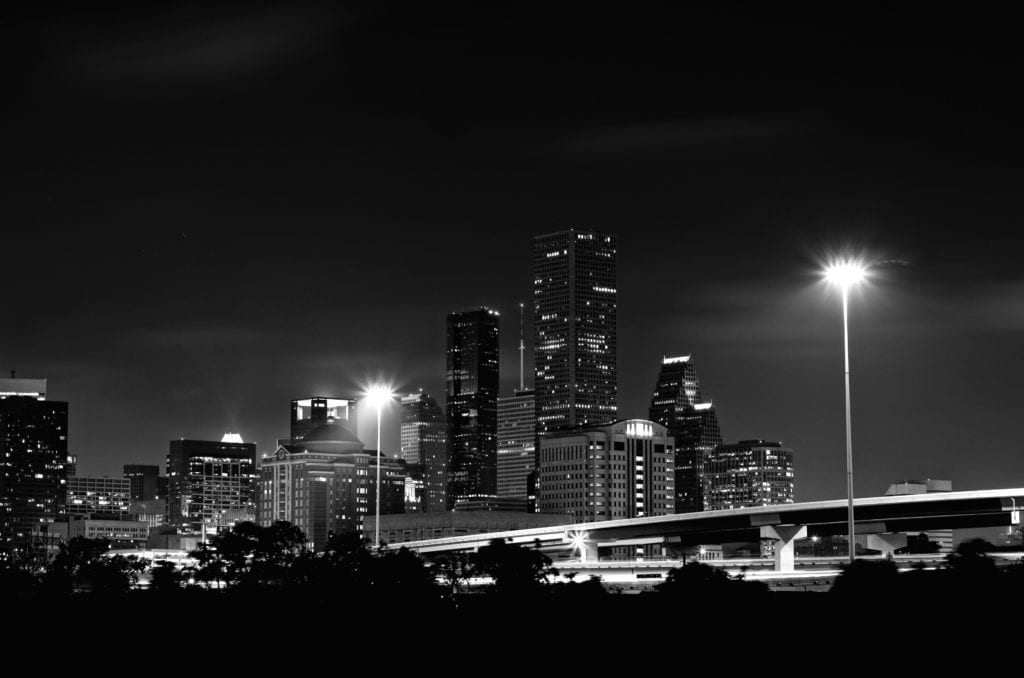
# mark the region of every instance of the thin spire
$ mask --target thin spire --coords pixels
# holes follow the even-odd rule
[[[519,347],[520,357],[520,390],[524,390],[524,353],[525,347],[523,337],[523,325],[524,303],[520,302],[520,343]]]

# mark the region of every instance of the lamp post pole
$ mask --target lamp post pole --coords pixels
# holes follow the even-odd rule
[[[855,536],[853,472],[852,441],[851,408],[850,379],[849,345],[848,336],[848,296],[849,284],[843,283],[842,288],[843,321],[844,343],[844,370],[845,392],[847,490],[848,498],[848,533],[849,561],[852,566],[855,560]]]
[[[379,398],[376,404],[377,414],[376,477],[375,525],[374,544],[374,551],[379,550],[379,541],[380,527],[379,523],[380,517],[380,484],[381,462],[381,417],[382,403]]]

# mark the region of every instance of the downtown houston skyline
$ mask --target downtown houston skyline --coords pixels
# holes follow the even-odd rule
[[[645,417],[663,356],[692,355],[726,441],[759,438],[780,441],[797,452],[797,500],[844,496],[841,314],[835,294],[819,278],[828,253],[860,252],[868,261],[889,261],[850,299],[853,437],[858,496],[881,494],[892,482],[928,476],[951,479],[956,489],[1024,485],[1024,468],[1014,426],[1022,402],[1015,386],[1024,376],[1024,284],[1019,263],[1020,110],[1006,89],[1022,58],[1010,28],[937,18],[925,29],[891,20],[816,21],[807,16],[737,17],[689,14],[670,21],[557,13],[462,17],[382,11],[354,17],[301,3],[287,10],[221,8],[207,12],[65,14],[26,9],[5,27],[13,138],[5,151],[17,175],[5,185],[5,277],[13,283],[0,340],[0,369],[49,380],[50,398],[69,403],[69,445],[84,475],[119,475],[123,463],[161,463],[172,438],[211,439],[236,431],[265,454],[288,429],[287,407],[297,397],[355,394],[363,383],[386,378],[403,394],[423,390],[443,399],[446,314],[486,306],[502,313],[500,396],[518,386],[518,303],[531,303],[533,236],[574,228],[617,235],[618,415]],[[385,413],[384,452],[398,454],[398,404]],[[372,446],[373,424],[365,407],[359,433]],[[527,375],[532,373],[533,345],[527,340]]]

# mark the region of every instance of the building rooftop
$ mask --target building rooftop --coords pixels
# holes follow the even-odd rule
[[[47,379],[2,378],[0,381],[0,398],[13,397],[34,397],[41,400],[45,399],[47,387]]]

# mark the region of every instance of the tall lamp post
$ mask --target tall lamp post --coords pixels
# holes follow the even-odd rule
[[[848,299],[850,287],[862,281],[867,273],[863,265],[853,261],[841,261],[829,265],[825,271],[825,277],[828,282],[838,284],[841,288],[843,319],[844,363],[846,434],[846,454],[848,509],[848,533],[849,561],[852,565],[855,560],[855,541],[853,471],[851,416],[850,371],[848,331]]]
[[[375,523],[374,542],[374,551],[378,550],[380,542],[379,538],[380,528],[380,484],[381,462],[381,415],[383,406],[391,401],[394,392],[388,387],[383,385],[370,386],[366,393],[366,398],[376,409],[377,426],[376,477]]]

